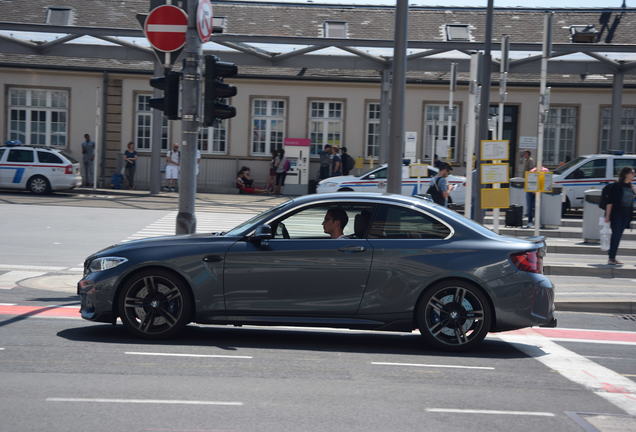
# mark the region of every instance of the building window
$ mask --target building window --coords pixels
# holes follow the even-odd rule
[[[375,102],[367,103],[366,116],[366,142],[365,157],[371,159],[376,159],[379,157],[380,135],[380,114],[381,108],[380,103]]]
[[[200,130],[197,141],[197,147],[202,153],[213,154],[227,154],[227,120],[223,120],[215,127],[202,127]]]
[[[576,147],[575,144],[577,108],[573,107],[555,107],[550,108],[544,132],[544,147],[543,162],[547,165],[556,165],[573,159]]]
[[[424,116],[423,159],[428,162],[434,154],[438,155],[440,159],[448,161],[457,161],[457,114],[459,111],[458,105],[454,105],[451,122],[451,131],[450,144],[448,147],[448,153],[443,153],[442,148],[448,139],[448,122],[449,110],[447,104],[426,104]]]
[[[323,25],[324,37],[327,38],[347,38],[347,22],[331,21],[325,21]]]
[[[68,102],[69,96],[68,91],[60,90],[9,88],[9,95],[8,112],[9,122],[8,139],[17,140],[30,145],[44,145],[58,147],[66,147],[68,140]]]
[[[65,26],[71,24],[71,20],[72,12],[71,8],[63,7],[49,7],[47,13],[46,23],[50,25],[60,25]]]
[[[149,104],[149,100],[153,96],[145,94],[136,94],[135,109],[135,140],[137,151],[150,151],[152,139],[152,109]],[[162,116],[162,127],[161,150],[168,151],[168,122],[166,118]]]
[[[602,109],[601,114],[602,123],[601,128],[601,135],[600,139],[601,143],[601,152],[605,152],[609,150],[617,150],[629,154],[636,153],[636,108],[622,108],[622,118],[620,130],[620,135],[618,148],[610,148],[611,113],[611,108],[607,107]]]
[[[468,25],[464,24],[445,24],[445,35],[447,41],[470,41],[470,30]]]
[[[322,148],[327,144],[338,147],[342,147],[343,111],[343,103],[331,101],[312,101],[310,104],[310,122],[309,127],[311,143],[311,155],[317,155]]]
[[[270,155],[271,151],[282,148],[284,138],[286,111],[286,105],[285,100],[275,99],[267,99],[259,98],[252,100],[252,128],[251,147],[253,155]]]

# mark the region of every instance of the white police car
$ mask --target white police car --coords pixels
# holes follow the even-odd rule
[[[82,184],[79,162],[61,150],[49,147],[33,146],[26,146],[17,141],[7,141],[6,146],[0,146],[0,188],[13,189],[26,189],[36,194],[44,194],[52,191],[72,189]]]
[[[619,173],[622,168],[626,166],[636,168],[636,155],[616,154],[593,154],[578,157],[554,170],[553,184],[562,187],[565,199],[563,206],[565,211],[570,208],[583,208],[584,192],[590,189],[602,189],[604,185],[616,181]]]
[[[340,176],[328,178],[323,180],[318,183],[316,193],[326,193],[342,191],[371,192],[386,192],[388,168],[386,164],[384,164],[359,176]],[[408,195],[425,194],[429,186],[431,179],[438,173],[438,169],[433,166],[428,166],[428,176],[419,178],[410,176],[410,170],[408,166],[402,166],[402,195]],[[461,176],[449,175],[447,179],[450,191],[450,196],[453,203],[459,205],[463,205],[465,200],[465,186],[466,178]]]

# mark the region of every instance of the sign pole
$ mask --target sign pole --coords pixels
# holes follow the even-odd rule
[[[101,87],[99,85],[96,89],[96,117],[95,130],[94,141],[95,143],[93,165],[93,191],[95,191],[97,186],[98,169],[99,165],[98,166],[100,147],[99,143],[100,139],[99,133],[101,124],[101,99],[100,95],[101,91]]]
[[[197,141],[200,125],[199,109],[200,105],[200,67],[202,55],[202,45],[198,35],[196,18],[198,2],[194,0],[188,0],[187,6],[188,21],[182,73],[183,73],[181,101],[182,101],[182,128],[180,158],[179,191],[179,209],[176,222],[176,234],[190,234],[196,232],[195,200],[196,190],[196,161]]]

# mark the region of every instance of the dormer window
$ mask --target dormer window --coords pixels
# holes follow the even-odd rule
[[[339,21],[324,21],[324,38],[347,38],[347,23]]]
[[[595,43],[597,39],[598,31],[596,30],[594,25],[572,25],[570,27],[571,41],[574,43]]]
[[[218,17],[214,16],[216,17],[213,17],[213,27],[216,27],[226,30],[227,22],[227,17],[222,16]]]
[[[47,12],[46,23],[52,25],[59,25],[66,26],[71,24],[72,9],[68,7],[49,7]]]
[[[446,24],[445,27],[446,41],[470,41],[470,30],[468,25],[464,24]]]

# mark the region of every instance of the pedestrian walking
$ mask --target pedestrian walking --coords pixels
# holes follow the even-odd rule
[[[348,154],[347,149],[346,147],[342,147],[341,150],[342,154],[341,156],[342,170],[342,174],[345,175],[349,175],[351,171],[354,167],[355,166],[355,162],[353,158]]]
[[[326,144],[323,149],[323,150],[319,152],[320,162],[319,180],[322,180],[331,177],[331,166],[332,150],[331,152],[332,145]]]
[[[452,168],[449,164],[442,162],[437,175],[431,179],[431,182],[427,192],[436,203],[443,206],[447,206],[449,198],[449,189],[447,179],[448,176],[452,170]]]
[[[283,149],[278,150],[278,159],[276,171],[276,175],[275,194],[278,195],[282,194],[283,186],[284,188],[285,178],[290,168],[290,164],[289,160],[285,157],[285,153]]]
[[[519,166],[518,164],[517,171],[518,177],[525,177],[525,172],[529,171],[535,167],[535,163],[533,159],[529,150],[523,151],[519,161]]]
[[[134,189],[134,180],[136,168],[136,162],[138,158],[137,153],[134,148],[134,144],[131,140],[127,145],[127,149],[124,153],[124,157],[125,165],[124,170],[125,174],[125,178],[127,182],[128,189]]]
[[[536,192],[526,192],[526,213],[528,224],[527,222],[527,227],[530,228],[534,227],[534,219],[536,199]],[[527,171],[531,172],[536,172],[536,167],[532,167],[532,168]],[[547,172],[549,171],[546,167],[542,167],[541,172]],[[528,155],[531,152],[527,151]],[[524,173],[525,176],[525,170]]]
[[[84,141],[81,145],[82,153],[82,162],[84,173],[83,182],[85,186],[90,186],[94,184],[94,170],[95,148],[95,142],[92,141],[89,134],[84,134]]]
[[[621,265],[624,264],[616,259],[618,248],[623,232],[630,225],[634,208],[634,199],[636,195],[636,187],[633,183],[635,175],[634,167],[624,167],[619,174],[618,181],[613,183],[609,191],[609,195],[605,210],[605,222],[610,223],[611,231],[610,247],[608,251],[608,265]]]
[[[179,146],[176,142],[168,153],[166,157],[166,164],[165,177],[167,181],[166,189],[173,192],[176,191],[177,183],[179,176],[180,159]]]
[[[342,160],[339,154],[340,150],[338,147],[332,147],[332,171],[331,175],[334,176],[341,176],[343,175],[342,170]]]
[[[274,193],[275,189],[276,177],[276,169],[279,161],[278,156],[278,152],[275,148],[271,152],[271,158],[269,170],[268,181],[266,188],[268,193]]]

